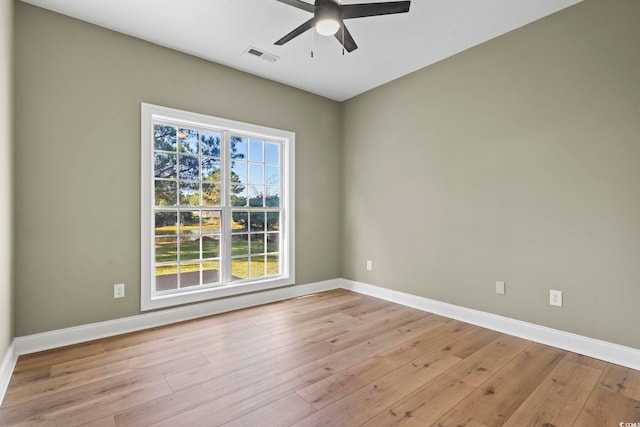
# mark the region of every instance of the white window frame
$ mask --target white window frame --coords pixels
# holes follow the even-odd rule
[[[142,103],[141,108],[141,300],[140,306],[143,311],[225,297],[295,284],[295,255],[294,183],[295,133],[166,107]],[[153,124],[155,120],[176,122],[188,126],[210,128],[240,135],[281,142],[281,176],[281,229],[280,275],[223,284],[215,287],[206,287],[172,294],[156,295],[155,290],[154,193],[154,161]],[[229,220],[232,208],[228,202],[228,192],[223,178],[223,195],[228,203],[222,203],[223,235],[231,229],[225,225]],[[224,170],[225,176],[230,173],[228,167]],[[230,256],[224,262],[231,263]],[[231,239],[229,235],[222,239]]]

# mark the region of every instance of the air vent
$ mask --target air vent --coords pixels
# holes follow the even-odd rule
[[[255,56],[265,60],[269,62],[276,62],[279,58],[278,56],[251,46],[250,46],[242,53]]]

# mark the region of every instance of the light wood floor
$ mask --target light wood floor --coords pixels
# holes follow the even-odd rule
[[[0,425],[5,426],[264,426],[385,426],[389,425],[440,426],[618,426],[622,423],[640,423],[640,372],[347,291],[339,290],[36,354],[20,357],[0,411]]]

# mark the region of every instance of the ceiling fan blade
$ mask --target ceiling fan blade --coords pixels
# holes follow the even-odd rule
[[[286,35],[274,43],[276,45],[282,45],[288,42],[294,38],[300,35],[313,27],[314,22],[314,18],[310,19]]]
[[[304,10],[308,12],[314,13],[315,9],[315,5],[309,4],[300,0],[276,0],[278,1],[285,4]]]
[[[401,13],[405,13],[409,11],[411,1],[397,1],[395,2],[385,2],[379,3],[359,4],[343,5],[340,7],[342,19],[347,19],[392,14]]]
[[[335,36],[340,42],[348,52],[352,52],[354,50],[358,48],[358,47],[349,31],[344,24],[343,24],[339,30],[335,35]]]

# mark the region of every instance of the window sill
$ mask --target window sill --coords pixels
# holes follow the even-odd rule
[[[168,294],[148,297],[147,299],[143,294],[141,302],[141,311],[146,311],[171,307],[209,300],[229,297],[281,287],[293,285],[295,279],[287,277],[277,277],[271,279],[227,285],[217,287],[202,289],[174,294]]]

